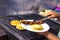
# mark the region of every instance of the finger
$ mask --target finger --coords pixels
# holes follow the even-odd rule
[[[55,18],[55,16],[53,15],[49,16],[47,17],[49,18]]]

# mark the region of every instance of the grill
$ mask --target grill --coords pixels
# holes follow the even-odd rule
[[[43,17],[36,14],[19,15],[19,16],[15,16],[15,17],[0,18],[0,24],[6,31],[13,35],[10,37],[11,40],[14,40],[11,37],[13,37],[13,38],[17,38],[17,39],[15,39],[15,40],[42,40],[47,39],[41,36],[38,35],[36,33],[33,32],[31,32],[27,30],[21,31],[16,29],[15,27],[13,27],[9,23],[11,20],[17,19],[19,20],[21,19],[24,18],[24,19],[34,19],[34,20],[38,20],[38,19],[44,18]],[[0,16],[5,16],[5,15],[13,15],[13,14],[18,14],[18,12],[20,12],[20,11],[27,11],[27,10],[30,10],[30,9],[32,6],[36,7],[36,6],[39,6],[40,3],[39,2],[40,2],[39,0],[37,1],[36,0],[6,0],[4,1],[4,0],[0,0]],[[48,30],[57,35],[58,32],[60,28],[59,25],[60,26],[58,23],[55,22],[50,20],[45,21],[50,26],[50,30]],[[42,0],[41,3],[42,6],[41,6],[41,9],[44,9],[46,7],[45,5],[43,6],[42,4],[44,3],[45,4],[45,3],[44,3],[45,1],[43,2]],[[35,1],[37,2],[35,3]],[[23,17],[21,18],[21,17]],[[47,2],[48,2],[48,1]],[[43,3],[42,2],[43,2]],[[37,5],[38,4],[38,5]],[[52,8],[52,7],[51,8]],[[33,9],[34,9],[34,8]],[[16,13],[15,13],[16,12]]]
[[[10,33],[18,39],[21,40],[42,40],[47,39],[43,37],[36,34],[36,33],[28,31],[28,30],[21,31],[16,29],[16,28],[11,26],[9,23],[10,21],[16,19],[21,20],[23,18],[26,19],[32,19],[37,20],[43,18],[42,16],[35,14],[29,14],[25,15],[19,15],[18,17],[18,15],[14,17],[2,18],[0,19],[0,23],[3,28],[4,28]],[[59,31],[60,27],[59,28],[60,25],[50,20],[47,20],[44,22],[48,23],[49,27],[50,25],[50,30],[48,30],[57,35],[58,31]],[[21,17],[22,17],[22,18],[21,18]]]

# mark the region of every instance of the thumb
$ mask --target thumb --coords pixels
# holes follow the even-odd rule
[[[50,15],[52,16],[48,16],[48,18],[55,18],[54,15]]]

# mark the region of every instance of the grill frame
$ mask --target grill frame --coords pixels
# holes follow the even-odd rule
[[[8,18],[0,19],[0,24],[2,27],[5,28],[8,32],[10,32],[11,34],[14,35],[16,38],[18,38],[19,40],[36,40],[37,39],[38,40],[38,39],[43,39],[44,38],[45,39],[44,37],[42,38],[42,36],[40,36],[34,33],[26,30],[22,32],[22,31],[19,32],[20,31],[13,27],[9,23],[11,19],[10,18],[12,17],[9,17],[9,20],[7,20]],[[49,31],[50,31],[55,34],[56,33],[57,36],[58,31],[59,31],[60,27],[59,27],[60,25],[50,20],[44,21],[49,24],[49,26],[51,26],[51,29]],[[22,16],[24,19],[34,19],[34,20],[38,20],[38,19],[44,18],[41,16],[36,14],[29,14],[29,15],[19,15]],[[18,16],[14,17],[15,20],[16,18],[20,20],[21,18],[18,17]],[[54,23],[52,26],[51,23]],[[54,27],[54,25],[58,27]],[[56,31],[56,32],[53,32],[53,31]],[[14,19],[12,18],[12,20]],[[53,29],[53,28],[55,28]],[[27,33],[27,34],[26,33]],[[25,34],[26,34],[26,35]],[[32,36],[33,35],[33,36]]]

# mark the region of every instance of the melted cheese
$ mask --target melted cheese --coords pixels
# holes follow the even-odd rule
[[[43,30],[43,26],[42,28],[41,23],[40,25],[38,24],[33,24],[32,26],[31,24],[31,29],[36,30]]]

